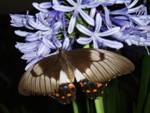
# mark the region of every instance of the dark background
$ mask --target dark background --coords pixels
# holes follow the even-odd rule
[[[32,2],[35,2],[32,0],[0,0],[0,109],[4,110],[8,113],[21,113],[25,112],[30,113],[59,113],[72,112],[72,106],[70,105],[62,105],[58,103],[52,99],[50,99],[47,97],[39,97],[35,96],[29,97],[25,97],[18,94],[18,89],[17,91],[18,83],[19,81],[21,76],[24,72],[24,68],[26,64],[25,61],[21,60],[20,57],[22,55],[14,46],[16,42],[17,41],[21,40],[21,38],[14,35],[14,28],[10,27],[10,19],[9,15],[10,13],[14,14],[17,13],[24,14],[28,10],[32,11],[31,12],[35,10],[32,6]],[[121,79],[122,83],[126,83],[127,78],[128,79],[133,80],[133,87],[134,91],[138,91],[138,79],[140,74],[141,62],[142,59],[145,54],[145,49],[141,47],[137,47],[134,46],[130,47],[125,47],[125,48],[121,50],[121,53],[130,59],[134,62],[136,66],[136,71],[133,73],[137,76],[128,76],[121,78],[117,79]],[[43,1],[45,0],[34,0],[37,2]],[[84,108],[84,102],[83,105],[81,100],[81,102],[81,103]],[[136,93],[134,96],[136,97]],[[84,109],[82,112],[84,113]]]

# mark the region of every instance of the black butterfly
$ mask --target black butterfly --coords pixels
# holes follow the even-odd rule
[[[25,72],[20,82],[19,87],[19,91],[21,94],[28,95],[34,94],[51,96],[57,99],[61,102],[64,103],[68,103],[73,99],[75,98],[75,94],[76,90],[74,83],[75,82],[80,83],[81,87],[82,87],[84,92],[91,94],[95,93],[104,86],[103,85],[102,83],[105,83],[118,76],[130,73],[134,70],[134,66],[133,63],[126,58],[118,54],[108,51],[100,49],[79,49],[70,51],[66,51],[62,49],[59,49],[59,53],[45,58],[41,60],[32,67]]]

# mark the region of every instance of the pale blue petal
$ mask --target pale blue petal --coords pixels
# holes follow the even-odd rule
[[[52,0],[53,5],[59,5],[59,4],[58,0]]]
[[[99,48],[98,42],[96,38],[93,38],[93,47],[97,49]]]
[[[90,12],[90,15],[93,19],[95,16],[96,12],[96,8],[92,8]]]
[[[64,39],[62,48],[66,50],[69,48],[70,44],[70,42],[69,37],[65,36],[65,39]]]
[[[84,26],[80,24],[76,24],[78,25],[76,26],[79,31],[88,36],[92,36],[93,34],[94,33],[89,30]]]
[[[91,43],[93,39],[89,37],[81,37],[77,39],[77,42],[82,45],[85,45]]]
[[[37,53],[38,56],[45,56],[49,54],[50,53],[50,49],[43,43],[42,42],[39,46]]]
[[[103,46],[105,46],[116,49],[121,49],[123,46],[123,44],[117,41],[113,41],[106,39],[101,38],[97,38],[98,42],[103,44]]]
[[[134,0],[131,4],[127,5],[128,8],[132,8],[133,7],[137,4],[139,0]]]
[[[77,4],[72,0],[67,0],[67,1],[70,5],[75,6]]]
[[[70,22],[69,23],[68,32],[70,35],[73,31],[74,30],[76,21],[76,17],[73,15],[71,18]]]
[[[33,59],[28,65],[27,63],[27,66],[25,68],[26,72],[28,69],[31,69],[35,63],[36,64],[39,60],[43,59],[40,57],[38,58]]]
[[[105,14],[105,18],[106,24],[108,28],[111,27],[112,27],[112,23],[110,19],[110,12],[106,6],[103,6]]]
[[[112,35],[120,31],[120,27],[116,27],[112,28],[108,30],[97,34],[97,35],[101,37],[108,36]]]
[[[95,31],[98,32],[100,31],[102,24],[102,18],[100,14],[101,13],[97,13],[96,18],[96,26]]]
[[[114,3],[119,4],[123,4],[123,3],[127,4],[131,3],[132,0],[116,0],[116,2]]]
[[[32,3],[33,7],[42,12],[48,12],[48,10],[44,8],[41,8],[39,3],[35,2]]]
[[[80,11],[79,9],[79,12],[83,19],[90,25],[94,26],[94,19],[87,14],[81,9]]]
[[[36,41],[42,38],[41,31],[38,31],[34,33],[29,35],[26,37],[26,41],[28,41],[33,42],[31,41]]]
[[[39,6],[44,9],[47,9],[52,7],[52,3],[50,2],[42,2],[44,3],[40,3]]]
[[[53,8],[58,11],[65,12],[70,12],[74,10],[74,8],[72,7],[60,5],[54,5]]]
[[[32,32],[23,31],[19,30],[15,30],[15,34],[21,37],[26,37],[28,35],[32,34]]]
[[[31,52],[37,50],[39,43],[38,41],[34,41],[36,42],[25,43],[21,43],[17,42],[18,43],[14,46],[22,52],[22,53],[26,53]]]
[[[145,26],[149,24],[150,24],[150,16],[130,16],[130,17],[133,21],[135,23],[140,26]]]
[[[136,7],[128,9],[128,13],[138,13],[142,12],[143,14],[147,14],[147,11],[145,10],[147,10],[145,6],[143,4],[141,5],[140,5]]]
[[[50,28],[46,26],[45,26],[37,20],[37,21],[36,23],[34,19],[29,19],[28,22],[33,28],[41,30],[49,30]]]
[[[37,53],[34,51],[32,51],[32,52],[24,54],[21,58],[22,59],[29,61],[30,61],[35,58],[37,57]]]
[[[49,48],[54,49],[56,49],[55,45],[49,40],[45,37],[45,38],[42,39],[43,43]]]
[[[62,47],[62,45],[60,41],[61,40],[59,40],[55,37],[53,37],[52,40],[57,49]]]
[[[55,23],[53,27],[54,32],[55,31],[58,31],[59,29],[64,27],[61,21],[59,21]]]
[[[78,5],[79,4],[82,4],[82,0],[77,0]]]

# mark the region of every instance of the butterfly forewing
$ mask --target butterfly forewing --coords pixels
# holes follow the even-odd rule
[[[68,52],[66,52],[68,59],[75,68],[79,69],[79,70],[83,75],[86,78],[90,81],[97,82],[106,82],[110,80],[116,76],[117,76],[130,73],[131,72],[134,70],[134,66],[131,61],[130,61],[126,58],[118,54],[104,50],[100,49],[78,49],[80,50],[75,50]],[[76,74],[75,76],[77,76]]]

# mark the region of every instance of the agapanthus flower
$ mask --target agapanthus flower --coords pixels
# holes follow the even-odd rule
[[[52,7],[52,6],[51,2],[46,2],[40,3],[34,2],[32,3],[33,7],[34,7],[41,12],[48,12],[49,10],[48,9]]]
[[[55,37],[58,36],[61,31],[60,29],[62,29],[65,27],[65,23],[63,15],[64,14],[56,11],[52,11],[50,12],[40,12],[35,15],[36,16],[26,15],[11,15],[12,20],[11,21],[11,25],[17,27],[24,27],[30,29],[30,31],[25,31],[17,30],[16,29],[15,34],[22,37],[25,37],[25,43],[19,43],[19,41],[16,45],[16,49],[17,48],[24,54],[22,57],[22,59],[27,60],[28,64],[26,68],[27,69],[38,61],[51,53],[51,51],[57,50],[57,48],[64,47],[62,48],[67,49],[67,47],[69,44],[69,40],[66,34],[63,31],[64,42],[63,40],[59,40]],[[24,21],[19,21],[22,20]],[[63,46],[62,44],[63,41]]]
[[[132,0],[107,0],[109,1],[101,0],[65,0],[67,1],[59,0],[52,0],[52,2],[48,2],[38,3],[34,2],[33,5],[39,12],[34,15],[30,15],[28,11],[26,15],[16,14],[11,15],[11,24],[12,26],[21,28],[22,27],[26,29],[24,31],[20,30],[16,30],[15,33],[17,35],[25,38],[25,43],[17,43],[16,46],[23,54],[22,59],[25,59],[29,63],[28,68],[30,64],[32,65],[39,60],[50,54],[55,51],[60,47],[64,48],[62,42],[68,43],[70,42],[68,37],[72,37],[76,38],[78,43],[84,45],[92,43],[94,48],[107,47],[118,49],[122,48],[123,46],[122,42],[126,42],[128,45],[149,46],[150,44],[150,17],[147,13],[146,6],[142,5],[137,6],[138,0],[130,1]],[[124,8],[112,10],[110,10],[107,6],[113,5],[116,4],[125,4]],[[103,10],[102,12],[96,7],[102,6]],[[74,32],[75,27],[78,29]],[[67,39],[67,42],[63,41]],[[85,20],[81,22],[80,20]],[[73,31],[73,35],[71,34]],[[74,37],[79,36],[80,37]]]
[[[94,26],[94,22],[93,18],[88,15],[84,10],[85,9],[94,8],[92,7],[96,7],[101,3],[97,1],[85,2],[82,1],[84,0],[77,0],[77,2],[76,2],[73,0],[67,0],[67,2],[72,6],[67,6],[60,4],[54,4],[53,8],[58,11],[67,12],[72,12],[73,14],[70,20],[68,28],[68,33],[72,33],[74,29],[78,15],[80,14],[83,19],[90,25]],[[53,0],[55,1],[59,2],[57,0]]]
[[[115,33],[119,32],[120,28],[118,27],[111,28],[107,30],[102,32],[100,31],[102,26],[102,19],[100,14],[99,12],[96,16],[96,23],[95,30],[93,31],[91,31],[84,26],[80,24],[77,25],[77,29],[81,32],[87,36],[88,37],[81,37],[76,41],[79,43],[84,45],[93,42],[94,49],[95,48],[99,48],[100,46],[105,47],[107,46],[108,47],[112,48],[119,49],[123,47],[123,44],[117,41],[114,41],[102,38],[103,37],[105,37],[113,35]]]
[[[148,15],[147,14],[146,7],[143,5],[138,6],[134,7],[138,0],[135,0],[126,7],[120,10],[109,11],[107,7],[104,7],[105,13],[105,17],[106,25],[110,27],[111,26],[116,25],[120,27],[121,28],[120,32],[114,34],[113,37],[117,39],[118,40],[125,42],[129,45],[133,45],[142,46],[149,46],[149,38],[150,38],[148,34],[149,32],[149,30],[147,29],[150,23],[150,16]],[[139,29],[142,27],[144,29]]]

